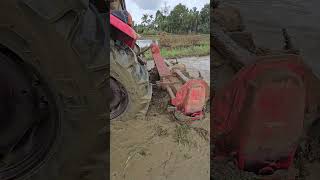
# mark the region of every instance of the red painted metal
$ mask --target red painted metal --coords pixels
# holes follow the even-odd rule
[[[126,35],[126,37],[121,34],[116,38],[122,41],[128,45],[129,47],[133,48],[135,43],[138,38],[138,36],[133,28],[112,14],[110,12],[110,22],[111,26],[112,26],[117,29],[121,32]]]
[[[181,87],[176,93],[176,97],[171,100],[172,105],[176,106],[178,111],[184,112],[184,114],[193,117],[202,116],[203,114],[203,108],[206,103],[208,96],[207,91],[209,87],[205,81],[196,79],[193,79],[188,81],[183,85]]]
[[[161,77],[163,78],[164,77],[172,76],[172,74],[169,68],[166,64],[163,58],[160,53],[160,49],[158,45],[156,43],[152,43],[151,46],[151,50],[154,61],[155,64],[157,69],[160,76]]]
[[[184,66],[180,66],[176,65],[171,67],[167,65],[164,59],[161,55],[159,46],[155,42],[151,46],[151,50],[155,65],[159,73],[160,77],[160,81],[159,83],[162,88],[167,90],[171,98],[171,104],[176,107],[176,110],[184,115],[189,117],[193,120],[197,120],[202,118],[204,116],[203,111],[207,101],[209,97],[209,87],[205,81],[201,79],[190,79],[183,74],[184,69],[185,70]]]
[[[220,92],[218,92],[213,103],[213,112],[216,116],[213,120],[213,134],[220,135],[216,142],[216,154],[223,156],[236,153],[238,166],[241,169],[258,173],[267,170],[288,169],[292,163],[298,140],[301,137],[303,128],[304,112],[307,106],[306,93],[307,72],[310,71],[299,56],[291,55],[277,56],[264,57],[258,60],[257,63],[245,67],[237,73],[234,79]]]

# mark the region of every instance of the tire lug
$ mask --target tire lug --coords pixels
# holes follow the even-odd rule
[[[29,92],[27,90],[23,90],[21,91],[22,95],[27,95]]]
[[[38,80],[33,80],[32,82],[32,86],[35,87],[36,87],[40,85],[40,81]]]

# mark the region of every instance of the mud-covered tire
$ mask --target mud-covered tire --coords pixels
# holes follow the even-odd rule
[[[112,120],[119,120],[124,121],[129,120],[144,119],[148,110],[152,95],[152,87],[149,81],[149,75],[146,66],[141,65],[138,61],[136,55],[133,50],[127,47],[122,46],[120,47],[116,45],[111,40],[110,47],[110,76],[123,86],[126,91],[128,95],[128,103],[125,110],[119,115],[118,114],[114,115],[110,114]]]
[[[97,26],[97,17],[92,8],[89,9],[88,1],[72,0],[68,1],[60,0],[5,0],[0,2],[0,49],[7,57],[33,70],[46,85],[53,99],[57,112],[51,112],[58,117],[54,119],[59,125],[55,136],[46,152],[36,157],[39,161],[30,163],[26,160],[9,169],[0,163],[0,180],[103,180],[108,179],[108,140],[105,128],[109,119],[108,108],[108,84],[107,80],[109,64],[108,59],[109,55],[101,41],[106,37],[97,36],[97,32],[91,28]]]

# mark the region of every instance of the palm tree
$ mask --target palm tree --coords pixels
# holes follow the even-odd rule
[[[149,18],[148,14],[143,14],[143,17],[141,18],[142,22],[143,25],[146,26],[148,22],[148,16]]]

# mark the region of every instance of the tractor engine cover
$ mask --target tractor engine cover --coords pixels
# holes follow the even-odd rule
[[[261,175],[268,175],[279,169],[288,169],[292,163],[297,146],[303,131],[303,124],[306,105],[306,95],[305,76],[307,69],[299,56],[291,55],[285,55],[281,56],[267,56],[260,59],[254,64],[245,67],[240,70],[233,79],[216,97],[213,105],[215,116],[213,123],[214,134],[217,135],[215,154],[224,156],[235,155],[239,169],[252,172]]]

